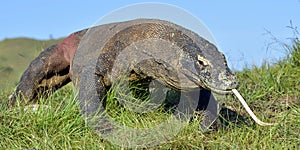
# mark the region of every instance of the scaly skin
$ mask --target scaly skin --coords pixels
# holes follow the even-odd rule
[[[149,19],[140,19],[131,21],[115,23],[98,26],[73,33],[58,44],[50,47],[45,50],[34,60],[31,63],[22,76],[18,86],[11,97],[11,104],[15,103],[17,97],[20,96],[24,99],[30,100],[35,99],[38,94],[47,95],[51,92],[65,85],[71,81],[76,85],[84,68],[90,60],[96,60],[96,71],[88,70],[87,73],[92,73],[91,77],[95,79],[98,97],[90,101],[92,105],[86,103],[83,97],[79,93],[79,98],[81,102],[81,108],[89,114],[94,112],[98,108],[108,89],[122,74],[130,72],[134,79],[143,79],[147,77],[161,81],[173,89],[179,90],[199,88],[223,94],[228,93],[238,86],[237,78],[230,70],[227,65],[224,55],[218,51],[216,47],[208,41],[193,32],[175,24],[166,21]],[[147,55],[139,56],[140,52],[131,51],[123,52],[123,50],[135,43],[150,39],[154,39],[163,41],[167,41],[178,48],[171,51],[164,51],[164,47],[158,50],[146,51]],[[91,42],[86,44],[91,47],[91,51],[86,50],[85,46],[81,47],[79,45],[83,37],[87,31],[95,32],[94,37],[87,35]],[[158,56],[169,57],[170,62],[166,62],[156,57],[139,62],[139,57],[149,57],[152,53]],[[128,64],[139,63],[132,66],[122,66],[124,60]],[[144,48],[147,50],[153,48],[150,46],[162,46],[150,44]],[[183,77],[185,80],[180,80],[178,76]],[[120,58],[121,57],[122,62],[118,62]],[[81,91],[81,93],[86,93],[86,91]],[[81,90],[90,90],[82,88]],[[87,105],[91,107],[84,108]],[[99,47],[92,47],[95,45]]]

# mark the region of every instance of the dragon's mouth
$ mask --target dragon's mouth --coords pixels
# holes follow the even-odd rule
[[[211,85],[205,82],[195,78],[190,78],[191,80],[192,81],[197,85],[202,88],[209,90],[218,94],[232,94],[232,89],[222,89]]]
[[[223,86],[218,87],[219,86],[214,86],[208,83],[199,81],[203,84],[201,85],[205,87],[202,87],[212,91],[213,92],[217,93],[218,94],[233,94],[233,91],[232,90],[237,88],[239,86],[224,86],[222,87],[224,88],[219,88]]]
[[[232,89],[228,89],[226,90],[213,87],[212,88],[209,84],[208,86],[206,83],[204,88],[211,90],[211,91],[216,93],[219,94],[232,94]]]

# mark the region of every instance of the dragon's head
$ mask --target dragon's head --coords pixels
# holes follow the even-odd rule
[[[232,92],[231,90],[238,87],[238,80],[234,73],[230,70],[227,64],[224,54],[218,51],[217,47],[204,39],[201,38],[201,41],[197,41],[194,45],[189,47],[189,49],[183,50],[183,53],[181,54],[180,61],[181,66],[184,71],[183,73],[191,80],[199,86],[213,91],[217,93],[223,94]]]

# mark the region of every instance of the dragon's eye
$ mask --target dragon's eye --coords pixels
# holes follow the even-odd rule
[[[205,66],[204,62],[200,60],[198,60],[198,63],[203,66]]]
[[[197,55],[198,63],[203,66],[208,66],[209,62],[209,61],[202,57],[203,56]]]

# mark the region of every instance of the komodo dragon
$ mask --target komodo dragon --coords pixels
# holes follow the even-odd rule
[[[236,89],[238,85],[237,77],[231,72],[227,65],[224,55],[212,44],[192,31],[167,21],[152,19],[138,19],[136,20],[107,24],[94,27],[73,33],[61,42],[46,49],[35,59],[31,63],[23,74],[15,91],[11,96],[11,103],[14,104],[18,96],[28,100],[34,99],[40,93],[47,95],[49,91],[57,89],[65,85],[71,81],[78,87],[80,87],[79,94],[80,103],[83,113],[92,113],[101,106],[101,102],[112,83],[118,79],[118,77],[127,72],[132,80],[148,78],[155,79],[178,91],[188,89],[199,88],[221,94],[225,94],[232,93],[232,89]],[[97,99],[89,94],[89,84],[95,84],[97,95]],[[89,103],[82,99],[90,97]],[[86,106],[83,108],[82,103]]]

